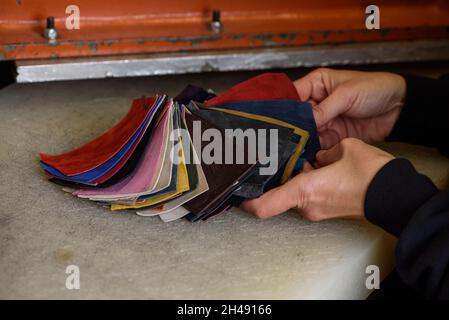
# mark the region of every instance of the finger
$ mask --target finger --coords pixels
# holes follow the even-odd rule
[[[305,76],[293,82],[297,91],[301,101],[309,101],[307,100],[321,101],[326,98],[329,92],[331,92],[330,88],[328,87],[331,83],[330,78],[330,74],[334,71],[330,69],[319,68],[311,72]]]
[[[326,150],[331,148],[340,142],[341,138],[337,131],[331,130],[326,130],[326,131],[319,133],[319,137],[321,148]]]
[[[310,172],[314,170],[315,170],[311,164],[310,164],[307,160],[304,164],[303,168],[301,172],[305,173]]]
[[[312,99],[313,83],[313,79],[311,79],[310,72],[309,74],[293,82],[301,101],[307,101]]]
[[[323,150],[319,151],[316,155],[317,162],[322,166],[326,166],[331,164],[341,159],[343,151],[342,148],[341,144],[337,144],[328,150]]]
[[[307,101],[310,105],[311,103],[312,108],[313,107],[317,105],[317,102],[313,100],[309,100]]]
[[[298,179],[299,175],[294,178],[283,185],[269,191],[258,198],[245,201],[240,205],[242,209],[259,217],[260,218],[268,218],[284,212],[296,206],[297,202],[297,189],[299,185],[296,183]]]
[[[329,95],[340,85],[354,78],[359,72],[342,70],[336,70],[325,68],[319,68],[314,70],[305,76],[295,81],[294,84],[301,100],[302,101],[312,100],[317,101],[321,101]]]
[[[345,113],[350,108],[352,103],[350,97],[350,92],[343,86],[338,88],[330,95],[325,99],[317,105],[313,107],[313,113],[316,123],[317,127],[323,126],[341,114]]]

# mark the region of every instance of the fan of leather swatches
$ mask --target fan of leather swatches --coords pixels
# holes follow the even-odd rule
[[[284,73],[265,73],[238,84],[217,97],[212,91],[189,85],[175,98],[159,95],[134,100],[128,113],[112,128],[93,140],[71,151],[58,155],[40,154],[40,163],[50,181],[63,186],[65,190],[80,198],[88,199],[113,210],[133,211],[142,216],[158,216],[165,222],[185,218],[193,222],[207,219],[240,204],[243,200],[258,197],[267,191],[285,182],[291,177],[300,172],[305,161],[313,160],[320,147],[311,105],[301,101],[292,82]],[[270,164],[257,153],[252,161],[246,147],[240,161],[235,137],[228,135],[229,129],[244,132],[252,128],[256,133],[263,129],[267,133],[263,136],[255,135],[257,148],[263,147],[265,154],[277,153]],[[220,161],[203,161],[201,152],[208,148],[209,141],[203,139],[195,140],[196,135],[202,137],[210,128],[220,133],[221,146],[232,146],[231,162],[224,153],[213,158],[221,157]],[[277,169],[270,174],[261,173],[270,166]],[[277,132],[274,137],[269,132]]]

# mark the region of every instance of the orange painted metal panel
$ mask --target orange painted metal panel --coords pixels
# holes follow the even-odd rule
[[[219,49],[248,48],[382,41],[449,38],[449,1],[400,0],[376,1],[381,11],[381,30],[365,30],[365,9],[372,1],[349,0],[325,1],[321,0],[309,1],[266,0],[248,1],[229,0],[225,1],[133,0],[126,1],[112,0],[33,0],[0,0],[0,59],[17,59],[71,57]],[[66,7],[74,3],[80,8],[80,30],[65,29]],[[42,36],[47,16],[54,16],[59,36],[55,43],[51,43]],[[213,8],[221,11],[223,30],[215,34],[209,27]]]

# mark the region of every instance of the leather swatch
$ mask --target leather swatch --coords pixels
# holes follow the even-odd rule
[[[195,216],[200,216],[215,203],[232,191],[234,186],[239,184],[242,177],[254,168],[255,164],[208,164],[202,163],[203,170],[209,185],[209,190],[188,202],[183,206]],[[186,112],[185,118],[188,130],[191,136],[193,136],[193,124],[195,120],[201,122],[201,128],[202,132],[210,128],[218,129],[197,115]],[[201,142],[202,147],[208,144],[206,140]],[[227,138],[223,133],[222,135],[223,139]],[[223,140],[223,146],[225,143]]]
[[[83,173],[95,168],[113,157],[131,138],[135,134],[142,123],[147,116],[152,110],[157,101],[160,97],[153,97],[146,99],[137,99],[133,101],[132,106],[126,116],[120,120],[120,122],[111,129],[90,142],[76,149],[61,155],[56,155],[40,154],[41,160],[46,164],[51,166],[60,172],[65,175],[73,175]]]
[[[75,195],[82,198],[98,199],[105,199],[120,196],[127,196],[151,190],[157,181],[158,170],[159,164],[162,165],[162,156],[167,145],[166,140],[169,136],[169,128],[170,112],[165,112],[160,123],[156,127],[151,139],[139,164],[131,176],[128,177],[124,180],[110,187],[98,190],[79,190],[73,193]]]
[[[235,85],[224,93],[207,101],[206,104],[210,106],[215,106],[226,103],[238,101],[240,102],[245,101],[270,100],[300,100],[296,89],[291,81],[285,73],[265,73]]]
[[[162,99],[158,99],[150,112],[146,117],[144,122],[135,134],[125,145],[122,149],[110,159],[98,166],[88,171],[75,175],[67,176],[42,161],[41,166],[52,176],[61,179],[69,181],[93,185],[104,182],[114,175],[118,171],[122,168],[124,164],[130,157],[146,131],[150,125],[153,117],[157,110],[162,104],[164,100]]]
[[[263,143],[265,147],[265,153],[269,155],[271,151],[270,146],[271,142],[269,130],[275,130],[277,138],[277,150],[272,151],[277,153],[277,159],[276,168],[282,167],[294,153],[297,144],[295,141],[295,134],[293,129],[266,122],[248,118],[241,117],[217,110],[199,108],[197,104],[191,103],[189,106],[192,113],[200,115],[206,120],[218,126],[221,130],[230,129],[240,129],[244,131],[249,129],[260,130],[266,130],[266,135]],[[259,196],[264,192],[266,184],[273,178],[274,174],[268,175],[260,175],[260,169],[268,166],[266,165],[260,165],[260,159],[257,159],[259,169],[240,186],[234,193],[245,198],[254,198]],[[258,146],[262,141],[259,142],[259,136],[256,134],[256,145],[255,150],[258,155]],[[245,147],[250,148],[247,144]]]
[[[214,98],[216,95],[210,90],[206,90],[200,87],[194,85],[188,84],[173,100],[177,102],[181,105],[187,105],[191,102],[189,101],[203,102],[210,99]]]
[[[165,222],[185,218],[193,222],[208,219],[223,212],[249,198],[254,198],[286,181],[300,171],[305,161],[313,159],[320,147],[311,105],[300,101],[294,85],[284,73],[266,73],[238,84],[219,96],[208,90],[190,84],[173,100],[163,95],[134,100],[127,114],[109,130],[95,139],[73,150],[60,155],[41,154],[40,164],[49,180],[64,186],[63,190],[81,198],[89,199],[100,206],[114,211],[131,210],[142,216],[158,216]],[[248,135],[256,139],[249,142]],[[244,135],[239,137],[237,131]]]
[[[193,147],[193,143],[189,134],[188,141],[182,140],[183,146],[189,144],[193,154],[191,155],[195,158],[195,162],[189,165],[196,167],[197,179],[197,184],[191,184],[191,190],[176,199],[165,204],[161,207],[153,209],[140,210],[136,213],[143,216],[148,216],[161,215],[161,218],[165,221],[172,221],[172,219],[178,219],[188,214],[190,212],[183,207],[175,212],[180,206],[189,201],[209,190],[209,186],[198,157]],[[185,119],[182,119],[183,123],[182,127],[186,129]]]

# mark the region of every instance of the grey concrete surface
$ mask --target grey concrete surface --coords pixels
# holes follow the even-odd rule
[[[369,292],[365,287],[365,269],[368,264],[378,264],[383,274],[392,269],[394,240],[379,229],[363,222],[338,220],[315,223],[308,222],[291,212],[269,220],[259,220],[238,210],[195,224],[183,220],[165,224],[156,217],[144,218],[131,213],[113,213],[92,203],[75,198],[61,191],[59,187],[46,181],[38,165],[38,152],[60,153],[71,149],[95,137],[112,126],[128,109],[131,99],[145,94],[166,93],[173,96],[189,82],[221,91],[256,73],[231,73],[100,80],[11,85],[0,91],[0,298],[60,298],[64,299],[117,298],[275,298],[365,298]],[[420,170],[428,174],[441,186],[446,185],[449,163],[434,150],[389,143],[383,147],[393,152],[411,158]],[[66,290],[66,267],[71,264],[80,266],[81,290]],[[296,76],[305,70],[291,70],[291,74]]]

